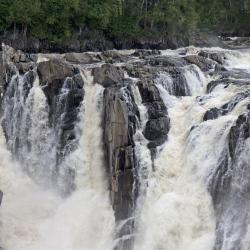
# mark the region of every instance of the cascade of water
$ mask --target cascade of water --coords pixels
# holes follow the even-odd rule
[[[250,244],[249,239],[249,162],[250,142],[249,137],[250,103],[248,78],[249,74],[249,55],[217,49],[205,49],[209,53],[214,51],[227,54],[224,66],[231,72],[214,73],[214,80],[204,73],[195,65],[184,66],[158,71],[155,83],[147,82],[145,89],[132,78],[120,88],[116,86],[112,91],[119,91],[120,105],[137,106],[136,111],[128,108],[126,113],[120,112],[132,123],[134,131],[130,146],[133,153],[133,180],[129,189],[123,188],[129,183],[120,181],[119,192],[130,191],[131,199],[128,216],[115,223],[114,212],[111,205],[105,168],[102,121],[104,87],[94,83],[91,69],[80,70],[80,88],[73,77],[67,77],[56,99],[55,112],[55,124],[51,125],[50,109],[44,89],[39,84],[36,70],[30,71],[24,75],[15,74],[9,83],[4,99],[3,131],[0,127],[0,188],[4,193],[4,198],[0,213],[0,245],[6,250],[106,250],[118,249],[125,250],[220,250],[249,249]],[[144,130],[150,119],[159,122],[155,116],[150,117],[150,112],[167,111],[163,114],[170,118],[170,130],[163,145],[156,148],[153,162]],[[81,92],[76,106],[69,101],[72,93]],[[163,55],[178,57],[184,50],[176,51],[165,51]],[[187,54],[197,55],[201,49],[195,48],[187,48]],[[163,101],[152,91],[151,84],[155,84]],[[115,175],[120,176],[124,162],[123,157]],[[112,156],[111,162],[117,160],[116,156]],[[142,97],[148,99],[148,103],[142,101]],[[67,126],[72,117],[74,121]],[[39,61],[48,60],[40,57]],[[81,103],[83,92],[85,97]],[[62,193],[69,196],[62,197]]]
[[[211,200],[201,179],[196,179],[192,170],[187,164],[185,157],[185,142],[191,127],[195,122],[199,121],[201,112],[188,112],[193,103],[193,98],[186,98],[179,101],[174,107],[169,109],[169,113],[171,121],[171,127],[168,140],[159,157],[155,162],[155,171],[150,181],[145,205],[143,211],[140,232],[135,249],[188,249],[192,250],[197,249],[212,249],[214,233],[214,221]],[[195,104],[194,110],[200,110]]]
[[[232,193],[236,194],[244,186],[248,187],[248,181],[242,177],[242,170],[247,177],[246,168],[250,158],[246,156],[249,151],[249,140],[243,141],[240,147],[241,152],[236,153],[238,160],[234,163],[228,162],[229,166],[228,173],[222,168],[228,153],[228,136],[239,115],[246,110],[249,103],[248,85],[216,86],[210,94],[204,94],[206,80],[200,71],[190,67],[185,69],[184,75],[188,87],[191,91],[192,97],[177,98],[172,96],[173,80],[169,73],[161,73],[156,80],[157,85],[165,104],[168,108],[171,124],[168,140],[165,144],[159,156],[155,161],[155,169],[149,182],[146,199],[139,226],[139,232],[135,246],[135,250],[170,249],[188,250],[203,249],[210,250],[214,248],[226,250],[239,248],[240,237],[244,235],[244,225],[243,220],[249,217],[245,211],[246,203],[242,197],[235,199],[230,196],[224,203],[228,208],[222,213],[214,210],[212,200],[208,190],[214,189],[218,192],[232,171],[232,167],[240,170],[234,170]],[[219,106],[225,107],[227,111],[226,115],[214,120],[203,122],[203,117],[206,111]],[[246,234],[243,241],[243,249],[248,249],[249,245]],[[243,214],[236,219],[236,213]],[[246,133],[242,127],[241,134]],[[225,176],[220,175],[222,170]],[[212,185],[221,185],[215,187]]]
[[[0,212],[1,230],[0,244],[7,250],[20,250],[24,249],[41,250],[52,250],[56,249],[69,250],[109,250],[113,248],[114,215],[110,203],[104,175],[105,169],[103,165],[101,116],[102,111],[99,103],[102,97],[102,87],[93,84],[91,75],[87,72],[83,72],[83,76],[85,84],[86,98],[82,106],[81,113],[81,120],[78,126],[80,139],[78,148],[67,157],[60,167],[65,170],[71,168],[75,171],[76,189],[69,198],[62,198],[52,189],[46,190],[21,171],[19,164],[15,164],[11,162],[10,154],[5,147],[3,132],[0,133],[0,141],[1,145],[0,156],[3,161],[0,166],[1,175],[0,188],[5,194],[4,201]],[[36,141],[38,138],[43,143],[44,134],[39,135],[35,133],[41,131],[46,130],[46,102],[39,86],[35,82],[27,99],[27,103],[33,104],[30,115],[32,115],[31,128],[29,132],[29,137],[31,142]],[[37,159],[36,148],[42,153],[43,151],[39,143],[34,149],[30,151],[31,159]],[[38,162],[39,166],[34,166],[34,171],[38,167],[42,169],[43,163]],[[40,173],[34,172],[35,177],[40,176]],[[72,176],[63,177],[71,180]],[[66,187],[68,182],[63,182]],[[41,119],[39,123],[37,119]]]
[[[47,185],[51,182],[55,169],[55,151],[53,147],[53,133],[49,127],[48,108],[47,100],[44,93],[40,87],[38,78],[35,72],[29,72],[23,76],[19,75],[14,75],[7,90],[4,102],[4,117],[3,123],[5,134],[8,139],[8,147],[21,163],[23,169],[25,169],[32,178],[38,182]]]

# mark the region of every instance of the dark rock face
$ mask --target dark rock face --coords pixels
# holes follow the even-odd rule
[[[104,87],[109,87],[115,85],[121,84],[124,76],[124,72],[120,69],[110,64],[105,64],[99,68],[97,68],[93,69],[94,81],[94,82],[99,84],[103,86]]]
[[[144,59],[149,56],[161,55],[159,54],[161,54],[159,50],[146,50],[140,49],[142,50],[137,50],[131,55],[137,57],[138,57],[142,59]]]
[[[51,114],[53,126],[55,127],[58,135],[59,140],[58,145],[58,157],[59,161],[65,157],[68,154],[74,150],[76,146],[76,142],[75,127],[78,120],[78,116],[80,109],[81,104],[84,98],[84,83],[80,75],[81,74],[77,74],[72,77],[67,77],[64,81],[62,88],[57,96],[53,97],[55,98],[54,108],[52,108],[55,112],[53,116],[53,110]],[[47,88],[46,90],[47,97],[50,92]]]
[[[204,116],[203,119],[204,121],[216,119],[220,116],[223,115],[224,111],[220,109],[215,107],[216,108],[213,108],[207,111]]]
[[[145,138],[150,141],[148,145],[153,154],[156,147],[164,143],[167,138],[168,133],[170,128],[170,121],[168,117],[167,109],[163,102],[158,89],[152,82],[148,81],[143,81],[138,84],[142,99],[143,103],[148,109],[148,120],[145,128],[143,132]]]
[[[50,60],[39,63],[38,62],[37,71],[40,81],[40,83],[47,98],[49,106],[49,110],[50,126],[54,128],[56,132],[58,140],[57,152],[57,159],[59,164],[63,157],[73,150],[76,145],[73,143],[76,138],[74,129],[77,121],[81,103],[84,97],[84,88],[83,90],[84,83],[78,69],[75,68],[71,65],[58,60],[52,59]]]
[[[234,161],[237,156],[236,152],[239,145],[241,143],[250,137],[250,111],[246,111],[248,112],[244,113],[238,117],[238,118],[235,125],[231,128],[229,136],[229,150],[230,156]]]
[[[225,62],[226,58],[226,54],[222,52],[214,52],[204,51],[200,51],[198,55],[212,60],[222,65]]]
[[[133,37],[123,36],[125,35],[112,36],[106,35],[101,32],[95,31],[86,31],[82,35],[74,34],[71,38],[65,39],[63,43],[59,44],[55,44],[45,40],[41,40],[31,37],[27,37],[21,33],[18,33],[14,38],[12,33],[7,33],[4,35],[0,36],[0,42],[8,44],[16,49],[22,50],[30,53],[47,52],[55,52],[59,53],[70,52],[103,51],[117,49],[140,49],[151,50],[176,49],[178,48],[192,45],[200,47],[225,47],[226,45],[216,35],[207,33],[191,33],[171,35],[166,36],[165,34],[156,36]]]
[[[249,180],[250,176],[249,171],[249,149],[250,127],[250,115],[249,106],[246,101],[246,109],[243,113],[239,115],[233,126],[229,127],[229,131],[225,147],[218,160],[216,168],[212,175],[209,179],[208,188],[212,196],[216,215],[216,240],[214,249],[219,250],[227,246],[227,249],[231,250],[238,249],[243,249],[243,244],[241,239],[246,235],[247,229],[247,221],[249,217],[249,192],[250,184]],[[213,108],[207,111],[204,116],[204,120],[216,119],[220,116],[226,115],[233,111],[237,104],[247,99],[250,95],[249,90],[238,93],[228,102],[221,106]],[[213,91],[216,86],[221,85],[226,88],[230,85],[234,85],[245,88],[249,85],[248,76],[247,74],[239,72],[233,72],[231,78],[228,77],[230,73],[226,73],[225,76],[218,80],[210,82],[207,89],[209,93]],[[229,242],[224,236],[225,234],[230,239],[235,238],[235,240]]]
[[[101,56],[97,54],[85,53],[66,53],[65,55],[65,59],[69,62],[76,64],[90,64],[100,62],[102,60]]]
[[[159,57],[150,58],[148,63],[152,66],[156,66],[171,67],[182,67],[186,65],[187,64],[185,60],[179,57],[169,57],[157,56]]]
[[[66,155],[74,150],[77,144],[75,126],[78,120],[78,115],[81,103],[84,97],[84,83],[78,69],[62,61],[54,59],[49,59],[38,64],[33,61],[36,57],[15,50],[7,46],[4,46],[4,74],[7,76],[4,82],[4,105],[6,110],[2,124],[5,135],[7,140],[15,138],[10,148],[15,156],[24,163],[26,158],[21,157],[24,153],[28,154],[30,150],[30,143],[28,139],[29,129],[31,119],[27,113],[30,104],[27,104],[27,99],[36,80],[37,79],[47,99],[49,119],[48,130],[52,131],[50,136],[54,138],[53,145],[49,145],[50,149],[55,155],[53,160],[56,166],[59,165]],[[29,67],[22,70],[20,65],[32,64],[32,68]],[[10,126],[15,119],[19,119],[16,125]]]
[[[214,249],[218,250],[225,246],[225,240],[223,235],[227,234],[229,237],[236,232],[236,239],[234,242],[230,242],[230,250],[242,248],[240,237],[244,236],[247,230],[247,224],[246,222],[249,215],[249,202],[248,195],[250,186],[249,177],[249,163],[247,153],[249,149],[247,142],[250,136],[250,112],[246,111],[239,116],[235,124],[230,129],[228,140],[228,144],[225,149],[220,158],[215,172],[209,183],[209,190],[212,196],[216,213],[216,243]]]
[[[207,71],[211,70],[215,66],[215,62],[205,57],[197,55],[189,55],[183,58],[189,63],[197,65],[202,71]]]
[[[217,119],[220,116],[226,115],[232,111],[235,108],[238,103],[247,98],[250,97],[250,91],[244,91],[246,92],[239,93],[233,97],[230,101],[222,106],[223,107],[218,108],[216,107],[211,109],[206,112],[203,118],[204,121],[209,120]]]
[[[74,70],[73,66],[71,66],[60,61],[61,60],[57,60],[53,59],[55,60],[51,60],[40,62],[37,67],[37,71],[42,85],[49,83],[53,83],[53,81],[61,80],[67,78],[65,77],[70,77],[74,75]]]
[[[0,189],[0,207],[2,202],[3,197],[3,193]]]
[[[134,148],[134,143],[133,136],[136,131],[136,122],[138,118],[138,111],[133,98],[130,87],[121,87],[123,88],[115,87],[110,87],[105,89],[104,94],[104,105],[105,109],[104,114],[104,140],[106,151],[108,167],[108,172],[110,176],[110,183],[111,197],[113,208],[114,208],[116,221],[120,221],[125,220],[133,216],[136,200],[134,187],[136,180],[135,172],[136,162],[136,158]],[[125,250],[125,246],[129,247],[132,242],[131,235],[134,225],[134,220],[130,219],[122,228],[121,231],[116,234],[118,238],[123,235],[127,235],[130,237],[122,243]]]

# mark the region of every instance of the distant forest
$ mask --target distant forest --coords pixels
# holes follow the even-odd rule
[[[11,33],[16,34],[17,32],[29,36],[41,39],[58,42],[73,35],[82,35],[86,31],[100,31],[104,33],[114,35],[143,36],[149,34],[168,35],[195,30],[203,31],[228,32],[234,32],[249,30],[250,26],[250,0],[0,0],[0,34]]]

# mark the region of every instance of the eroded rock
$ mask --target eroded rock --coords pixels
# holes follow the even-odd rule
[[[85,52],[87,53],[66,53],[65,55],[65,59],[69,62],[76,64],[88,64],[97,63],[101,61],[102,60],[102,56],[101,58],[100,54],[94,53],[89,53]]]
[[[94,78],[94,82],[99,84],[106,88],[106,87],[110,87],[115,85],[119,85],[123,81],[124,73],[121,69],[113,65],[109,64],[105,64],[100,67],[94,68],[93,71]]]

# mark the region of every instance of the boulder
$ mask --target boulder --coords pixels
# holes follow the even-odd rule
[[[146,124],[145,130],[143,132],[145,138],[151,141],[155,141],[166,137],[168,133],[169,129],[169,122],[167,118],[168,117],[160,117],[158,118],[149,120]]]
[[[170,127],[170,118],[169,120],[167,109],[161,97],[158,89],[152,81],[144,80],[138,83],[138,85],[142,99],[143,104],[148,108],[148,120],[144,129],[143,133],[145,138],[149,140],[148,147],[150,148],[152,155],[153,159],[155,155],[155,149],[166,141]]]
[[[123,70],[113,65],[109,64],[105,64],[100,67],[96,68],[93,69],[94,82],[99,84],[106,88],[106,87],[110,87],[116,85],[121,85],[123,81],[124,75],[124,74]]]
[[[138,109],[134,101],[131,87],[127,86],[125,87],[109,87],[104,90],[104,115],[103,119],[104,133],[104,142],[105,146],[109,178],[111,196],[111,200],[115,215],[116,222],[127,221],[122,228],[117,231],[116,237],[120,238],[125,235],[133,235],[134,220],[132,218],[136,203],[137,197],[138,180],[135,176],[136,170],[136,158],[134,146],[134,141],[133,137],[136,131],[136,122],[138,119]],[[132,240],[127,240],[126,244],[130,245]]]
[[[250,112],[248,109],[248,111],[240,115],[237,120],[235,125],[231,128],[229,135],[229,150],[231,158],[234,159],[238,156],[236,155],[235,154],[236,150],[238,146],[238,141],[244,141],[250,137]]]
[[[212,108],[206,112],[203,118],[204,121],[217,119],[217,118],[223,114],[223,110],[215,107],[216,108]]]
[[[124,62],[128,60],[128,56],[124,55],[122,55],[119,51],[113,50],[110,50],[102,52],[101,57],[102,55],[103,60],[107,63],[120,62]]]
[[[189,63],[197,65],[202,71],[207,71],[213,69],[213,68],[215,64],[215,62],[205,57],[197,55],[189,55],[183,58]]]
[[[225,61],[227,59],[226,57],[226,53],[223,52],[201,51],[198,54],[198,55],[212,60],[222,65]]]
[[[96,53],[89,53],[85,52],[87,53],[66,53],[65,55],[65,59],[69,62],[77,64],[88,64],[97,63],[101,61],[102,59],[100,55]]]
[[[131,56],[139,57],[139,58],[143,59],[150,56],[160,55],[161,54],[160,50],[155,50],[157,49],[151,50],[147,50],[139,49],[135,51]]]
[[[75,74],[75,70],[73,66],[62,62],[56,59],[52,59],[52,60],[45,61],[38,63],[37,70],[41,84],[43,85],[47,83],[51,83],[56,80],[62,80],[66,78],[66,77],[70,77],[74,75]]]
[[[0,189],[0,207],[2,202],[3,197],[3,193]]]
[[[187,64],[185,60],[183,58],[177,57],[158,56],[149,59],[148,62],[151,66],[172,67],[182,67],[186,65]]]

